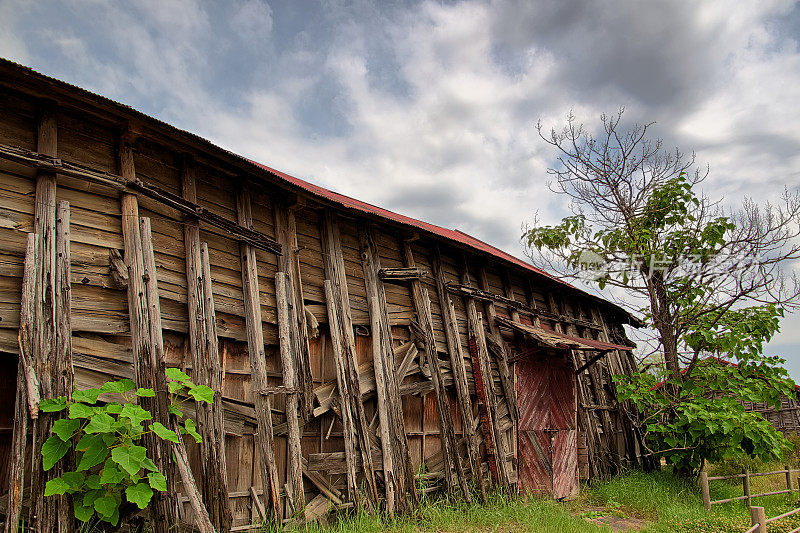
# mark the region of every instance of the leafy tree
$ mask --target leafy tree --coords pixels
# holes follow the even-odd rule
[[[147,449],[139,444],[143,435],[150,432],[167,441],[179,442],[178,434],[158,422],[152,422],[152,413],[133,402],[136,397],[154,397],[153,389],[137,388],[131,379],[107,382],[99,388],[74,391],[71,400],[63,396],[42,401],[39,408],[46,412],[66,411],[66,417],[53,423],[52,433],[42,446],[42,462],[44,470],[49,470],[68,453],[74,454],[75,469],[47,482],[44,496],[71,494],[75,518],[88,523],[93,517],[116,526],[120,521],[120,511],[124,500],[135,506],[130,509],[146,509],[155,491],[165,491],[167,486],[166,478],[147,454]],[[166,369],[170,396],[170,414],[184,419],[180,406],[190,399],[212,403],[214,390],[204,385],[195,385],[185,373],[175,368]],[[192,420],[186,417],[179,431],[190,436],[198,443],[201,439]],[[121,395],[125,402],[103,402],[98,399],[103,393],[115,393]]]
[[[678,469],[686,474],[699,468],[703,459],[729,453],[780,454],[784,441],[764,424],[757,424],[727,400],[777,402],[780,392],[788,392],[791,383],[780,359],[763,355],[763,346],[778,330],[783,311],[796,309],[800,303],[800,284],[795,274],[786,272],[786,264],[800,258],[800,193],[785,190],[778,205],[758,205],[746,198],[739,210],[727,210],[700,190],[708,171],[695,168],[694,156],[688,158],[678,150],[666,150],[661,141],[649,138],[650,123],[624,129],[621,111],[613,116],[603,116],[601,132],[595,136],[570,115],[563,130],[545,133],[540,123],[539,135],[559,152],[558,164],[548,172],[555,178],[552,189],[570,199],[571,214],[554,226],[533,224],[522,234],[534,262],[568,276],[613,289],[613,295],[623,295],[620,303],[640,316],[653,334],[648,362],[655,360],[657,368],[621,381],[620,393],[644,410],[644,430],[653,453],[667,454]],[[739,363],[736,372],[726,365],[698,364],[709,354]],[[664,384],[651,390],[663,378]],[[739,431],[742,438],[730,436]]]

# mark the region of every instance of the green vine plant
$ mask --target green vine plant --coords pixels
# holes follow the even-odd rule
[[[64,396],[41,401],[40,409],[45,412],[66,411],[66,416],[54,422],[51,435],[42,445],[42,466],[46,472],[68,453],[74,454],[75,469],[46,482],[45,496],[68,494],[72,496],[75,517],[82,522],[90,522],[95,517],[116,527],[120,521],[120,510],[123,499],[141,509],[146,509],[156,491],[167,491],[166,477],[147,454],[147,449],[140,445],[143,435],[151,433],[163,440],[178,443],[180,438],[174,431],[153,420],[151,412],[134,402],[137,397],[155,397],[155,390],[137,387],[131,379],[105,382],[101,387],[75,391],[70,399]],[[202,441],[193,420],[184,416],[181,406],[188,401],[212,403],[214,392],[209,386],[193,384],[188,375],[176,368],[168,368],[169,413],[184,421],[178,425],[181,434],[190,436],[198,443]],[[107,392],[121,395],[124,402],[102,401],[99,397]]]

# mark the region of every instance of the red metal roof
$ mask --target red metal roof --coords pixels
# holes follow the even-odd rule
[[[540,269],[531,264],[463,232],[445,228],[396,213],[349,197],[295,177],[222,148],[195,134],[178,128],[126,105],[80,87],[37,72],[29,67],[1,58],[0,66],[10,67],[20,73],[33,76],[58,88],[80,93],[84,96],[115,107],[123,112],[136,115],[140,119],[155,123],[179,135],[186,136],[215,150],[223,152],[267,172],[283,183],[353,211],[364,213],[404,225],[409,226],[468,247],[547,278],[616,309],[619,313],[628,318],[630,323],[636,327],[640,327],[639,321],[624,309],[600,297],[580,289],[567,282]]]

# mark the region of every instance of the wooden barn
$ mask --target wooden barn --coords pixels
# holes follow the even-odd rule
[[[125,376],[160,393],[155,399],[140,399],[159,421],[170,422],[162,400],[165,367],[179,367],[217,392],[214,406],[193,412],[203,443],[145,443],[175,486],[152,504],[153,531],[165,531],[179,519],[206,531],[245,531],[265,520],[318,520],[331,510],[361,505],[391,513],[413,508],[421,492],[442,491],[464,499],[481,498],[493,489],[572,497],[581,478],[603,477],[641,461],[634,410],[617,402],[611,375],[630,372],[636,366],[622,325],[636,323],[625,311],[466,234],[425,223],[341,195],[251,161],[116,102],[4,60],[0,62],[0,374],[0,481],[10,523],[22,516],[40,531],[67,530],[55,498],[42,498],[41,487],[49,473],[39,471],[35,447],[47,433],[53,415],[32,412],[30,398],[56,396]]]

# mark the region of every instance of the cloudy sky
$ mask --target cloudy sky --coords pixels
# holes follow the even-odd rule
[[[229,149],[315,183],[404,214],[465,231],[522,257],[520,226],[537,212],[542,222],[553,223],[566,213],[564,200],[548,192],[546,169],[553,164],[554,151],[539,139],[533,124],[561,125],[570,109],[586,123],[596,124],[599,114],[625,106],[629,120],[657,121],[656,133],[711,166],[706,192],[737,206],[746,195],[763,202],[800,183],[800,4],[789,0],[729,1],[673,1],[603,0],[419,2],[403,1],[261,1],[142,0],[127,2],[96,0],[37,1],[3,0],[0,4],[0,55],[125,103]],[[800,318],[790,317],[770,349],[786,357],[796,379],[800,377]]]

